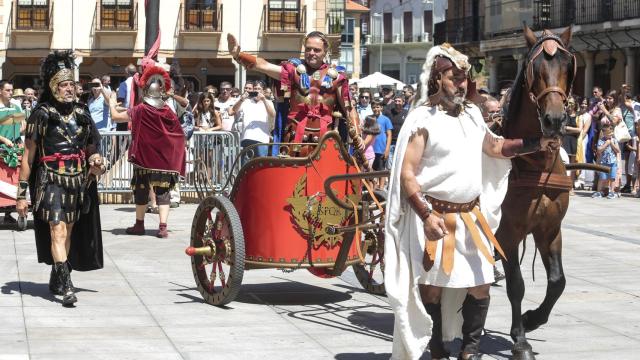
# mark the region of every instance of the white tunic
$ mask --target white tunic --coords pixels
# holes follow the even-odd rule
[[[425,240],[422,222],[405,199],[409,194],[402,194],[400,186],[400,169],[410,136],[420,128],[426,129],[429,134],[417,177],[422,190],[430,196],[441,200],[458,203],[469,202],[480,196],[481,208],[493,232],[499,223],[500,205],[505,195],[510,162],[503,159],[492,159],[482,153],[483,140],[488,130],[477,107],[471,105],[457,118],[451,117],[433,107],[422,106],[410,111],[399,134],[390,181],[386,212],[385,235],[385,285],[390,304],[395,314],[394,338],[392,359],[419,359],[430,337],[431,322],[422,304],[417,284],[431,284],[447,288],[460,288],[460,291],[444,291],[441,301],[443,308],[443,330],[445,337],[449,339],[459,332],[460,317],[452,318],[459,309],[467,288],[493,281],[492,266],[474,245],[459,215],[456,226],[456,240],[453,269],[450,277],[443,273],[440,262],[442,241],[439,241],[435,263],[428,273],[422,268]],[[481,231],[482,240],[488,243]]]

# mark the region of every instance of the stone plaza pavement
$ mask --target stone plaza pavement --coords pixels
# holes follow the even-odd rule
[[[70,309],[61,307],[59,299],[49,294],[47,285],[50,267],[37,263],[32,230],[17,232],[6,227],[0,228],[0,360],[13,359],[303,359],[372,360],[389,359],[394,318],[384,298],[364,293],[350,270],[337,279],[320,279],[303,270],[287,274],[277,270],[254,270],[245,272],[241,295],[224,309],[204,304],[195,286],[189,258],[183,252],[189,241],[191,221],[196,205],[183,205],[171,212],[169,239],[156,239],[148,229],[148,236],[140,237],[124,235],[124,228],[131,225],[134,216],[132,205],[106,205],[101,207],[105,265],[103,270],[83,273],[73,271],[73,280],[79,291],[77,307]],[[547,324],[528,336],[538,359],[638,359],[640,344],[640,198],[592,199],[584,193],[571,198],[571,206],[564,224],[564,265],[568,283]],[[482,346],[486,358],[510,359],[510,310],[504,286],[492,287],[492,301]],[[527,287],[523,309],[530,309],[542,300],[546,284],[543,265],[538,258],[535,264],[535,283],[531,271],[533,252],[530,242],[522,267]],[[156,229],[158,221],[157,215],[147,215],[147,228]]]

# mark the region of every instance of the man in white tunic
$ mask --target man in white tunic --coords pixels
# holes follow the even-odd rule
[[[463,347],[458,359],[480,359],[479,344],[489,305],[489,289],[493,280],[493,246],[502,253],[493,234],[499,223],[499,208],[505,194],[510,163],[507,159],[517,155],[537,151],[548,146],[557,146],[557,139],[505,139],[495,136],[486,126],[480,110],[467,100],[468,73],[470,69],[467,57],[444,43],[429,50],[421,79],[419,93],[400,132],[390,181],[385,230],[385,286],[395,317],[394,341],[392,359],[419,359],[428,342],[432,358],[439,359],[450,357],[442,341],[452,339],[460,332],[460,321],[455,316],[461,306]]]

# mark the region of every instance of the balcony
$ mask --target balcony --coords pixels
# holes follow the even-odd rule
[[[266,34],[276,35],[281,34],[293,34],[297,35],[306,33],[306,5],[299,9],[274,8],[264,5],[263,8],[263,33]]]
[[[130,6],[110,5],[106,5],[102,4],[102,0],[96,3],[96,9],[94,13],[95,18],[94,21],[96,32],[118,32],[120,33],[130,31],[137,32],[138,29],[137,18],[138,3],[128,5]]]
[[[11,44],[10,47],[41,48],[50,48],[53,31],[53,16],[54,4],[53,0],[49,1],[42,5],[23,5],[17,0],[11,1],[11,8],[9,14],[9,22],[8,27],[10,35],[9,40]]]
[[[138,4],[135,0],[125,4],[114,2],[105,5],[101,0],[96,2],[96,6],[94,12],[93,26],[94,32],[94,47],[104,49],[117,48],[122,49],[135,47],[135,42],[138,31],[138,24],[137,20],[138,14]]]
[[[222,32],[223,18],[223,5],[219,4],[213,9],[203,9],[185,8],[183,3],[180,8],[180,18],[181,32],[202,33],[218,33]]]
[[[561,1],[539,0],[534,2],[533,29],[537,30],[555,28],[568,26],[572,24],[581,25],[599,23],[610,21],[618,21],[640,17],[640,1],[636,0],[569,0]]]

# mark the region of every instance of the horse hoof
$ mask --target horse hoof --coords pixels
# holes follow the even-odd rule
[[[512,350],[513,357],[511,358],[514,360],[535,360],[535,357],[530,344],[526,342],[521,342],[523,343],[518,343],[514,344],[514,346]]]
[[[539,317],[538,313],[534,310],[527,310],[522,316],[522,321],[525,332],[530,332],[538,328],[547,322],[547,319],[543,319]]]

